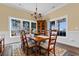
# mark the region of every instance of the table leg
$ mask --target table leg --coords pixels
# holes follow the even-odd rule
[[[40,50],[40,42],[36,42],[36,55],[39,56],[41,51]]]

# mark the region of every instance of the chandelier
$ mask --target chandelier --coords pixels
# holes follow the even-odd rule
[[[38,20],[42,19],[42,14],[40,13],[38,13],[37,2],[36,4],[36,8],[34,13],[30,15],[36,20]]]

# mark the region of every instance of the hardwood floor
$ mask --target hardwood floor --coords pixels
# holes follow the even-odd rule
[[[59,43],[56,44],[56,45],[67,50],[69,54],[76,56],[79,56],[79,48],[71,46],[65,44]]]
[[[55,54],[58,56],[79,56],[79,48],[74,47],[67,45],[59,43],[58,43],[55,45],[61,48],[59,49],[58,47],[56,50],[57,53]],[[13,49],[12,46],[7,46],[5,49],[3,57],[4,56],[24,56],[24,54],[23,54],[21,49],[20,48],[20,47],[16,49]],[[65,52],[64,52],[65,49],[67,51]],[[65,53],[61,53],[62,52],[63,52]],[[58,53],[57,51],[58,49]],[[19,55],[19,53],[20,53],[20,54]],[[63,50],[63,49],[64,49],[64,50]]]
[[[28,55],[24,54],[21,48],[12,49],[12,47],[11,46],[7,46],[4,52],[4,55],[2,56],[26,56]],[[69,54],[65,52],[67,51],[61,48],[57,47],[56,50],[56,56],[63,56],[67,55],[65,56],[69,55]],[[34,56],[36,55],[30,54],[31,51],[29,49],[29,53],[30,55],[28,56]],[[50,54],[50,56],[53,56],[53,54]],[[43,56],[47,56],[45,55],[40,55]],[[44,52],[43,49],[42,51]]]

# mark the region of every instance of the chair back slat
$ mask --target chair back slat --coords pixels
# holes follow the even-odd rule
[[[56,30],[50,30],[49,34],[50,33],[49,43],[48,44],[48,48],[49,50],[51,46],[51,48],[55,48],[55,47],[57,36],[58,31]]]

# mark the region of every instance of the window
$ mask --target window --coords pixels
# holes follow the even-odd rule
[[[50,21],[50,29],[56,29],[54,28],[58,29],[58,36],[64,36],[65,37],[67,33],[67,22],[66,18],[63,18],[59,19],[55,21]]]
[[[54,29],[55,27],[55,21],[50,22],[51,26],[50,24],[50,29]]]
[[[10,24],[9,22],[10,29],[9,27],[10,31],[10,37],[14,37],[18,36],[16,37],[20,36],[20,32],[21,30],[25,30],[25,32],[29,34],[31,29],[34,31],[32,32],[36,32],[36,21],[24,20],[12,17],[8,18],[11,20],[9,20]]]
[[[28,34],[30,31],[30,22],[28,21],[23,21],[22,25],[23,23],[23,30],[25,30]]]
[[[58,31],[59,29],[58,35],[61,36],[66,36],[66,18],[62,18],[64,19],[58,20]]]
[[[31,33],[35,33],[36,31],[36,23],[35,22],[31,22]]]
[[[19,19],[11,18],[10,25],[10,36],[19,36],[20,34],[21,25],[21,21]]]

